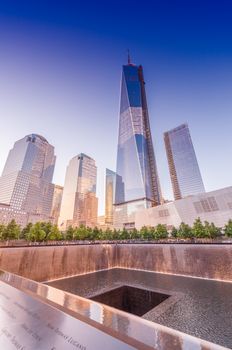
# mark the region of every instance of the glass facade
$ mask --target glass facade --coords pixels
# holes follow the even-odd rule
[[[58,185],[55,185],[54,187],[54,191],[52,205],[51,216],[52,218],[54,223],[57,224],[58,222],[59,217],[60,213],[61,203],[63,192],[63,187]]]
[[[120,110],[119,129],[117,159],[115,202],[115,213],[120,211],[117,206],[122,205],[124,214],[121,220],[120,215],[116,215],[114,225],[119,227],[123,225],[127,215],[125,214],[126,208],[125,203],[131,203],[128,207],[128,218],[132,201],[145,203],[145,207],[150,206],[159,205],[161,201],[161,194],[154,153],[149,121],[145,90],[145,85],[142,66],[136,66],[130,63],[123,66],[121,85],[121,93]],[[139,208],[136,204],[135,208]]]
[[[108,224],[112,225],[113,223],[113,206],[115,195],[116,174],[116,173],[108,169],[106,169],[105,188],[105,223]]]
[[[82,153],[72,158],[66,170],[65,182],[63,192],[59,222],[59,226],[63,229],[66,229],[69,225],[76,226],[83,224],[87,226],[95,226],[97,223],[97,217],[98,201],[96,197],[96,190],[97,170],[94,159]]]
[[[21,210],[31,214],[39,215],[38,219],[48,220],[50,216],[54,187],[52,181],[56,158],[54,154],[54,147],[48,143],[46,139],[40,135],[35,134],[31,134],[16,142],[10,151],[0,180],[0,203],[4,203],[10,205],[10,207],[16,210]]]
[[[164,133],[164,139],[168,161],[170,174],[173,190],[175,200],[183,198],[188,196],[205,192],[205,190],[200,171],[197,160],[188,126],[187,124],[182,124],[176,128]]]

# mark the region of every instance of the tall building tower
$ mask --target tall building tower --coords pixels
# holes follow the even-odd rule
[[[110,170],[111,169],[106,169],[105,188],[105,224],[113,225],[113,206],[115,195],[116,174],[116,173]]]
[[[117,162],[117,170],[114,212],[115,217],[114,222],[115,227],[133,227],[134,221],[134,213],[138,210],[161,204],[161,194],[150,128],[147,104],[145,90],[145,85],[142,66],[136,66],[130,62],[130,57],[128,57],[128,64],[123,66],[121,85],[121,92],[120,111]]]
[[[31,134],[14,143],[14,147],[10,150],[0,181],[0,202],[9,205],[14,210],[20,210],[29,213],[28,220],[36,221],[37,220],[48,220],[50,216],[51,210],[54,186],[52,181],[55,163],[54,148],[45,138],[40,135],[35,134]]]
[[[58,185],[55,185],[54,187],[54,191],[52,205],[51,216],[53,220],[54,224],[58,224],[58,220],[60,215],[61,202],[63,193],[63,187]]]
[[[97,169],[94,160],[85,154],[81,153],[70,160],[69,164],[66,171],[65,182],[63,192],[59,222],[60,229],[66,229],[70,225],[77,228],[80,224],[93,227],[97,224],[97,215],[98,201],[96,197],[96,189]]]
[[[187,124],[183,124],[169,131],[164,133],[164,139],[170,174],[175,201],[188,196],[205,192],[205,190],[201,175],[196,156],[190,134],[189,129]]]

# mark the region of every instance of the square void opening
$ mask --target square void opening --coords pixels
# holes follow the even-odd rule
[[[142,316],[162,302],[167,299],[171,295],[163,294],[158,292],[142,289],[136,287],[126,286],[121,286],[121,287],[108,291],[90,298],[90,299],[107,305],[136,315],[138,316]]]

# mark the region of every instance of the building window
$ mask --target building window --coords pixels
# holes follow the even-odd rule
[[[165,217],[170,216],[170,214],[168,210],[169,209],[165,209],[161,210],[157,213],[159,213],[159,217]]]
[[[193,204],[195,209],[198,214],[200,214],[204,212],[208,212],[215,211],[219,210],[218,204],[217,203],[215,197],[208,197],[208,198],[200,200],[201,201],[195,202]]]

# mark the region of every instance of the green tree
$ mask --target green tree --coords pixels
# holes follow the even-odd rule
[[[125,229],[127,228],[123,228],[123,229],[120,234],[120,239],[125,240],[130,239],[130,234],[128,230]]]
[[[40,242],[44,240],[45,240],[46,236],[46,232],[44,231],[42,227],[44,227],[40,222],[36,222],[31,228],[29,232],[26,237],[28,241],[36,242],[34,241]]]
[[[81,225],[79,227],[75,229],[74,236],[75,239],[79,240],[83,240],[87,239],[89,233],[86,227],[87,226]]]
[[[27,236],[30,230],[33,225],[31,222],[29,223],[22,229],[19,237],[21,238],[19,239],[26,239]]]
[[[120,239],[120,230],[114,229],[112,233],[112,238],[113,240],[117,240]]]
[[[155,229],[154,234],[154,235],[156,238],[157,239],[164,239],[168,237],[168,232],[166,226],[161,224],[158,224]]]
[[[226,224],[224,228],[224,232],[227,237],[232,237],[232,220],[230,219],[227,224]]]
[[[194,223],[192,229],[192,230],[194,237],[199,238],[205,238],[206,236],[205,228],[200,218],[197,218]]]
[[[51,222],[41,222],[40,225],[41,225],[41,229],[45,232],[46,236],[45,238],[47,238],[47,237],[51,231],[53,226]]]
[[[193,233],[191,227],[187,224],[186,224],[183,222],[182,222],[179,227],[178,232],[178,237],[183,238],[191,238],[193,237]]]
[[[136,239],[140,237],[140,235],[139,231],[135,228],[134,229],[130,231],[130,238],[132,239]]]
[[[101,237],[97,238],[99,239],[106,240],[113,240],[113,233],[111,229],[109,228],[105,229],[107,230],[101,232]]]
[[[51,228],[50,232],[49,232],[47,236],[46,234],[46,240],[62,240],[63,236],[59,229],[58,230],[58,226],[57,225],[53,225]]]
[[[3,239],[7,239],[11,240],[18,239],[21,231],[19,226],[14,219],[5,227],[5,228],[2,234]]]
[[[150,239],[157,240],[158,238],[156,232],[156,228],[152,226],[148,228],[148,239]]]
[[[171,237],[176,238],[177,238],[178,234],[178,230],[174,227],[173,226],[171,233]]]
[[[109,228],[108,227],[105,231],[105,233],[106,239],[111,240],[115,239],[114,238],[114,231],[113,231]]]
[[[69,226],[66,231],[65,234],[65,239],[68,240],[73,240],[74,238],[75,233],[75,229],[71,226]]]
[[[87,227],[86,239],[91,240],[99,240],[103,239],[103,235],[102,230],[97,227],[94,227],[93,229],[89,227]]]
[[[215,223],[210,223],[206,221],[204,222],[205,230],[205,236],[209,238],[215,238],[221,234],[220,228],[217,227],[213,224]]]
[[[153,231],[154,233],[154,229],[152,229],[146,226],[143,226],[140,231],[140,234],[142,238],[150,240],[148,239],[150,239],[154,238]]]
[[[1,240],[5,239],[3,237],[3,233],[5,229],[5,225],[4,224],[0,224],[0,240]]]

